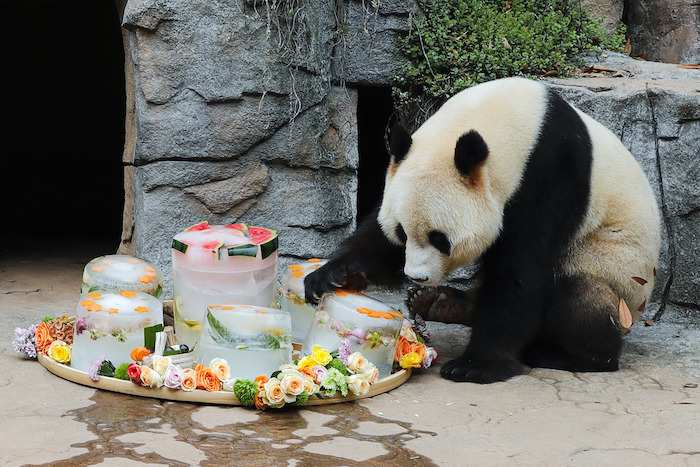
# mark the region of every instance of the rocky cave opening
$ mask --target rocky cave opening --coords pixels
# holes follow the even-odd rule
[[[13,252],[23,248],[57,250],[57,241],[64,244],[101,243],[115,252],[120,240],[124,197],[122,155],[124,144],[125,108],[124,52],[117,8],[112,0],[3,0],[5,57],[5,72],[0,74],[4,91],[3,118],[3,151],[6,163],[0,185],[7,223],[2,235],[12,241],[3,244],[3,250]]]
[[[387,126],[395,111],[390,86],[359,86],[358,91],[357,119],[359,162],[358,175],[357,216],[358,224],[380,203],[383,194],[385,173],[390,159],[385,143],[385,135]]]

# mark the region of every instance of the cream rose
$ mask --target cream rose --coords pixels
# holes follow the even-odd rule
[[[367,366],[363,368],[360,374],[364,375],[367,379],[370,384],[375,384],[379,377],[379,372],[375,365],[369,362]]]
[[[359,352],[354,352],[348,356],[348,362],[346,366],[350,370],[354,372],[361,372],[369,363],[367,359]]]
[[[413,328],[410,324],[408,326],[404,325],[401,329],[400,334],[402,336],[406,339],[411,342],[416,342],[418,341],[417,336]]]
[[[171,357],[167,356],[153,355],[152,360],[152,369],[162,376],[170,365],[172,365],[172,361]]]
[[[140,377],[143,385],[153,387],[160,387],[164,385],[164,382],[162,377],[159,373],[147,366],[143,365],[141,368],[141,373]]]
[[[285,394],[281,386],[279,379],[275,378],[270,378],[270,380],[263,385],[264,392],[263,401],[265,404],[271,407],[276,408],[282,407],[285,403]]]
[[[303,392],[305,388],[304,382],[305,378],[301,373],[295,370],[284,370],[279,374],[281,388],[287,396],[294,396],[294,401],[297,396]]]
[[[370,384],[367,378],[367,375],[359,374],[355,374],[347,377],[348,389],[354,394],[360,396],[364,395],[368,393],[370,388]]]
[[[214,358],[210,363],[209,367],[219,380],[223,382],[230,379],[230,367],[228,363],[225,359],[221,358]]]

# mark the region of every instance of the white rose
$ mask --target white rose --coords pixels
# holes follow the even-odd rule
[[[429,368],[433,362],[437,359],[438,353],[433,347],[430,347],[426,346],[425,351],[425,357],[421,365],[425,368]]]
[[[364,395],[368,393],[370,388],[370,384],[368,380],[366,375],[360,374],[355,374],[347,377],[348,389],[354,394],[360,396]]]
[[[412,326],[403,326],[400,331],[400,335],[410,342],[418,342],[417,336]]]
[[[144,386],[157,387],[162,387],[164,383],[162,376],[154,370],[146,366],[142,366],[140,378]]]

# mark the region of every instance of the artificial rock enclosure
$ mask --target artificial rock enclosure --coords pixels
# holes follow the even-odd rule
[[[126,84],[126,135],[123,155],[125,200],[120,251],[155,261],[170,279],[170,244],[175,233],[204,219],[214,223],[246,222],[279,230],[281,265],[312,257],[325,257],[353,230],[356,222],[380,196],[387,157],[383,144],[384,125],[393,112],[390,87],[403,63],[394,40],[411,26],[411,17],[419,12],[412,0],[297,0],[293,1],[251,0],[216,1],[162,0],[117,0],[122,29]],[[619,0],[589,0],[582,3],[614,30],[623,14],[632,42],[632,56],[645,56],[643,62],[615,52],[587,58],[587,63],[615,70],[587,78],[549,79],[563,96],[612,130],[639,160],[652,185],[663,214],[664,241],[655,295],[643,318],[700,324],[700,71],[676,66],[700,63],[698,7],[689,0],[626,2]]]

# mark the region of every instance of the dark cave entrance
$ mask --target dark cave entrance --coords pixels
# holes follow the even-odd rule
[[[359,157],[358,180],[357,209],[357,221],[360,222],[381,202],[386,171],[390,158],[385,146],[385,135],[387,124],[395,111],[390,87],[368,86],[359,86],[358,91],[358,99],[357,116]]]
[[[115,253],[121,236],[124,199],[122,154],[124,145],[125,103],[124,52],[118,11],[114,2],[106,0],[2,0],[4,20],[5,65],[1,80],[5,101],[2,107],[3,152],[6,165],[0,178],[6,223],[2,235],[14,241],[3,245],[1,252],[16,251],[23,246],[51,251],[61,248],[57,242],[86,243],[104,242]]]

